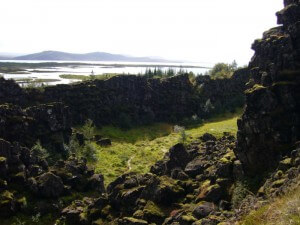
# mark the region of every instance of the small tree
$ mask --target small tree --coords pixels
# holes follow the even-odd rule
[[[187,135],[185,131],[185,129],[182,129],[180,133],[180,141],[182,144],[186,144],[187,139]]]
[[[217,63],[208,73],[213,79],[219,79],[230,78],[237,69],[237,64],[235,60],[230,64],[221,63]]]
[[[85,138],[89,140],[93,138],[95,134],[95,126],[93,125],[93,121],[90,119],[86,120],[86,121],[83,127],[82,128],[82,132]]]

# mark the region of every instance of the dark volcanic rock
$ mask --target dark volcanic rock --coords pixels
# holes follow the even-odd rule
[[[63,194],[64,189],[64,185],[60,177],[57,176],[50,172],[40,175],[37,180],[38,190],[38,195],[39,193],[42,197],[51,198],[56,198]]]
[[[106,147],[104,146],[111,146],[111,140],[108,138],[103,138],[105,139],[101,139],[96,142],[98,145]]]
[[[256,52],[249,65],[251,71],[253,86],[246,91],[246,100],[247,106],[245,112],[242,117],[238,122],[238,143],[236,153],[243,166],[246,173],[253,175],[262,171],[269,170],[275,168],[283,155],[288,155],[294,147],[294,143],[300,139],[300,52],[300,5],[299,1],[285,1],[285,8],[281,11],[277,13],[279,23],[284,25],[265,32],[262,39],[255,41],[252,47]]]

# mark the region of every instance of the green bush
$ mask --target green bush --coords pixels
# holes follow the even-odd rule
[[[43,159],[47,159],[49,156],[49,155],[48,151],[44,148],[43,147],[40,142],[39,139],[36,143],[31,149],[32,154]]]

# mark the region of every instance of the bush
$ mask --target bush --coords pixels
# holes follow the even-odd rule
[[[42,146],[39,140],[36,143],[31,149],[32,154],[43,159],[47,159],[49,156],[49,155],[48,151],[44,148]]]
[[[92,142],[88,141],[86,141],[83,147],[79,153],[79,155],[85,158],[89,161],[95,162],[97,161],[97,157],[96,154],[97,150],[95,146],[94,146]]]
[[[76,137],[76,134],[73,132],[70,138],[70,141],[68,145],[65,144],[64,147],[69,154],[75,153],[73,154],[78,154],[79,150],[80,150],[80,146],[79,142]]]
[[[90,119],[86,120],[86,121],[83,127],[82,128],[82,133],[86,139],[90,140],[94,137],[95,133],[95,126],[93,125],[93,121]]]

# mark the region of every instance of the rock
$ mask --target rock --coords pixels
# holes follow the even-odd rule
[[[67,207],[62,210],[62,216],[66,225],[71,225],[75,224],[82,225],[87,225],[88,223],[88,221],[86,217],[85,218],[84,209],[85,205],[84,204],[82,201],[74,201],[71,205]]]
[[[7,174],[8,170],[7,162],[5,161],[7,161],[5,157],[0,157],[0,178],[5,178]]]
[[[6,190],[0,193],[0,216],[3,217],[8,217],[15,213],[16,209],[16,201],[14,197],[14,194]]]
[[[222,210],[228,211],[231,210],[231,203],[227,201],[223,200],[221,200],[219,204],[219,209]]]
[[[175,201],[179,198],[183,196],[184,193],[184,189],[176,183],[176,181],[166,176],[163,176],[158,178],[154,177],[149,184],[150,185],[147,185],[143,191],[141,196],[142,198],[151,200],[156,203],[164,205],[168,205]]]
[[[76,138],[77,139],[80,146],[82,146],[84,144],[85,138],[83,134],[81,133],[76,132],[75,134]]]
[[[204,141],[202,142],[212,141],[216,141],[217,140],[216,137],[211,134],[207,133],[203,134],[200,138],[200,140]]]
[[[96,190],[101,193],[105,193],[106,191],[104,185],[104,179],[103,175],[99,174],[94,174],[93,176],[88,179],[88,184],[89,190]]]
[[[198,219],[201,219],[208,216],[208,215],[216,209],[215,205],[212,203],[207,202],[203,202],[199,204],[198,204],[193,211],[193,215]]]
[[[189,155],[185,148],[183,144],[180,143],[175,145],[169,150],[169,160],[166,164],[168,171],[170,171],[175,168],[177,167],[184,168],[189,160]]]
[[[205,163],[202,158],[198,157],[200,158],[196,158],[187,164],[184,170],[185,173],[192,177],[194,177],[202,173],[207,167],[206,161]]]
[[[279,164],[278,169],[284,171],[288,170],[292,165],[291,162],[291,158],[287,158],[279,162]]]
[[[221,198],[224,192],[220,185],[216,184],[210,186],[202,188],[202,189],[197,198],[197,201],[203,200],[206,201],[213,202],[217,203]]]
[[[263,38],[255,41],[251,48],[256,52],[248,66],[251,73],[251,77],[254,83],[253,87],[246,91],[246,106],[245,111],[242,117],[238,122],[237,145],[235,152],[242,164],[245,172],[248,175],[254,176],[262,171],[272,171],[277,167],[283,156],[288,156],[293,149],[294,143],[300,139],[300,92],[299,85],[300,81],[299,76],[299,61],[300,53],[298,45],[300,36],[299,15],[300,5],[299,1],[285,1],[285,8],[277,13],[278,23],[284,25],[273,28],[263,34]]]
[[[235,160],[237,161],[234,161],[233,168],[233,175],[236,179],[240,179],[240,178],[244,177],[244,172],[241,162],[239,160]]]
[[[143,218],[150,223],[161,224],[163,223],[164,219],[166,216],[163,210],[157,205],[153,202],[152,201],[148,201],[143,210]]]
[[[60,177],[57,176],[50,172],[47,172],[38,177],[37,182],[38,192],[42,197],[51,198],[56,198],[62,195],[62,194],[64,190],[64,185]]]
[[[104,147],[111,146],[111,140],[108,138],[104,138],[99,140],[96,142],[97,144]]]

